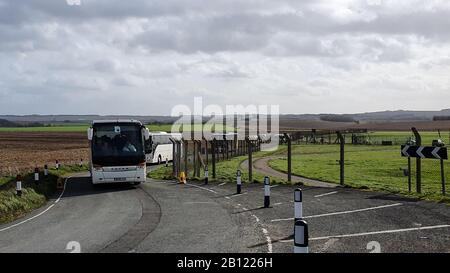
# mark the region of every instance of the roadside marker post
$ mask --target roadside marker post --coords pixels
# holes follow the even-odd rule
[[[38,184],[39,182],[39,168],[36,167],[34,171],[34,178],[35,184]]]
[[[48,165],[44,165],[44,176],[47,177],[48,177]]]
[[[16,195],[20,197],[21,195],[22,197],[22,179],[21,175],[17,175],[16,178]]]
[[[55,167],[58,172],[60,165],[58,160],[56,160],[55,163]]]
[[[168,167],[168,158],[166,158],[165,163],[165,167]]]
[[[57,184],[56,186],[58,190],[63,190],[64,188],[65,181],[64,183],[63,180],[61,177],[57,179]]]
[[[81,157],[80,161],[80,165],[78,166],[82,167],[83,165],[83,159]]]
[[[205,176],[204,182],[206,186],[208,183],[209,177],[209,173],[207,165],[204,170],[204,178]]]
[[[236,178],[237,186],[237,194],[241,194],[241,190],[242,180],[241,176],[242,176],[241,170],[237,170]]]
[[[298,188],[294,192],[294,217],[295,221],[300,220],[303,218],[302,211],[302,190]]]
[[[309,252],[309,248],[308,243],[309,242],[308,227],[307,222],[304,220],[297,220],[295,221],[294,232],[294,253],[307,253]]]
[[[264,206],[265,208],[269,208],[270,204],[270,179],[267,175],[264,179]]]

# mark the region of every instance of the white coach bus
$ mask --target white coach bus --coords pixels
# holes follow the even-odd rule
[[[181,140],[182,135],[177,133],[157,132],[150,132],[150,137],[145,143],[145,149],[146,159],[147,163],[152,164],[156,163],[160,164],[166,161],[173,161],[173,144],[170,139]]]
[[[150,135],[148,130],[141,122],[133,120],[105,120],[103,121],[93,121],[91,128],[88,129],[88,138],[90,142],[90,171],[93,184],[110,183],[131,183],[138,184],[146,181],[146,160],[144,142],[149,139]]]

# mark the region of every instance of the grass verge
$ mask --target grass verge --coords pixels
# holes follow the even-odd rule
[[[87,166],[62,166],[59,171],[53,169],[49,171],[49,176],[44,179],[42,172],[40,175],[40,182],[35,185],[34,178],[34,174],[27,174],[22,176],[22,196],[17,196],[15,178],[9,177],[4,177],[0,179],[0,224],[2,224],[13,221],[23,216],[32,211],[45,205],[50,198],[54,197],[56,190],[56,185],[58,178],[67,176],[74,173],[85,171],[87,170]]]

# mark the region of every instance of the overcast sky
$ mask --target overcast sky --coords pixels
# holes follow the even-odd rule
[[[0,0],[0,114],[157,114],[168,115],[176,104],[192,104],[195,96],[202,96],[205,104],[278,104],[282,113],[345,113],[401,109],[424,110],[438,110],[450,107],[450,1],[428,0],[364,0],[327,1],[313,0],[178,0],[81,0],[81,6],[69,6],[66,0]]]

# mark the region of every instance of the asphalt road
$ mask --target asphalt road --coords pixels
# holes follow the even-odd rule
[[[71,252],[73,242],[79,243],[81,252],[166,252],[292,252],[293,246],[293,186],[276,186],[271,189],[271,208],[263,208],[263,186],[259,184],[244,184],[242,194],[235,195],[236,186],[232,183],[217,183],[206,185],[200,182],[183,185],[174,182],[149,180],[140,186],[116,185],[93,187],[86,176],[81,175],[69,179],[64,193],[57,203],[53,199],[48,205],[17,221],[0,227],[0,252]],[[339,188],[303,187],[304,216],[310,227],[310,252],[369,252],[368,243],[375,241],[380,247],[381,252],[450,252],[450,206],[402,198],[397,196]]]

